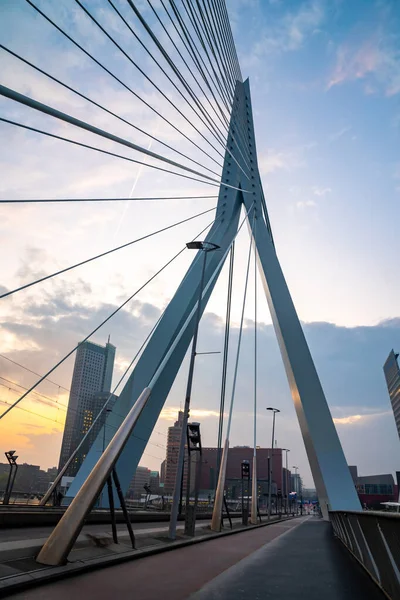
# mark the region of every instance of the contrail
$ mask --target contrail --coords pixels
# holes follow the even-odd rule
[[[118,225],[114,233],[114,238],[116,237],[126,216],[130,203],[128,200],[126,203]],[[142,172],[144,165],[140,165],[135,179],[128,197],[131,198],[133,195],[138,182]],[[147,149],[150,150],[153,142],[151,138]],[[156,127],[154,134],[155,135],[159,127]],[[144,162],[147,162],[147,155],[144,160]]]

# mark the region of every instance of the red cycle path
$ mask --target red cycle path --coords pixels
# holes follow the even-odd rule
[[[70,600],[74,598],[105,600],[139,598],[143,600],[184,600],[222,572],[283,534],[299,526],[305,519],[300,519],[284,522],[190,546],[105,568],[37,588],[31,589],[12,596],[13,600]]]

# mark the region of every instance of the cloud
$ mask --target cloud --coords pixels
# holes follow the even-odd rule
[[[340,426],[343,425],[362,425],[366,423],[392,414],[391,411],[385,411],[371,412],[366,411],[362,414],[351,414],[346,416],[338,417],[332,417],[335,424]],[[333,408],[333,413],[335,410]]]
[[[272,53],[295,51],[303,46],[307,38],[311,36],[323,23],[325,19],[324,1],[313,0],[308,2],[299,3],[297,10],[285,12],[279,21],[278,19],[273,27],[266,27],[259,37],[259,41],[254,45],[251,54],[257,58]]]
[[[219,418],[219,411],[203,409],[190,409],[190,415],[192,419],[195,418],[201,419],[208,418]],[[176,421],[179,410],[183,410],[181,407],[173,406],[168,406],[163,408],[160,415],[160,419],[168,421]]]
[[[262,155],[258,159],[258,163],[261,175],[265,175],[274,172],[280,169],[288,169],[290,164],[289,159],[289,155],[283,152],[282,152],[272,150],[267,153]]]
[[[321,197],[323,197],[328,194],[332,192],[332,189],[328,187],[326,188],[319,187],[317,186],[313,186],[313,191],[314,195]]]
[[[337,131],[331,134],[328,138],[329,142],[334,142],[341,138],[343,135],[352,129],[351,126],[346,126],[344,127],[343,127]]]
[[[291,147],[283,150],[279,150],[272,148],[268,149],[260,154],[258,158],[258,164],[261,175],[266,175],[279,170],[290,170],[298,168],[302,168],[307,165],[306,158],[306,153],[317,145],[315,142],[310,142],[305,144]]]
[[[304,201],[299,201],[296,203],[296,207],[300,209],[311,208],[313,208],[317,206],[316,202],[315,202],[312,200],[306,200]]]
[[[378,32],[359,42],[358,40],[345,42],[338,47],[336,55],[336,64],[327,85],[328,90],[335,86],[351,81],[361,80],[365,82],[364,90],[365,94],[372,94],[381,89],[387,97],[400,93],[400,61],[399,38],[386,34],[380,27]]]
[[[364,418],[363,417],[362,415],[350,415],[352,416],[337,418],[333,418],[334,423],[337,424],[352,424],[357,423]]]

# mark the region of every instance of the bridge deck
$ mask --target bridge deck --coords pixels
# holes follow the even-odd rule
[[[222,538],[107,568],[13,595],[14,600],[54,600],[68,600],[72,597],[83,597],[104,600],[116,597],[137,597],[143,600],[153,600],[158,597],[167,600],[226,600],[248,600],[257,599],[288,600],[296,597],[311,600],[348,600],[356,598],[367,600],[382,600],[384,596],[358,564],[332,535],[331,525],[316,518],[304,518]]]

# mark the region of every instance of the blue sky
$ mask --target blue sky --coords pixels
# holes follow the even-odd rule
[[[363,474],[396,470],[398,442],[381,368],[391,348],[400,348],[399,321],[398,235],[400,182],[400,6],[397,1],[330,1],[228,0],[227,4],[243,75],[250,77],[259,163],[278,255],[314,357],[350,464],[357,462]],[[92,323],[124,298],[164,262],[166,249],[171,256],[212,219],[208,214],[183,227],[74,272],[1,303],[0,351],[41,373],[82,338]],[[46,273],[216,205],[213,199],[195,202],[174,201],[167,205],[123,204],[0,207],[0,231],[7,253],[2,255],[2,284],[8,289]],[[0,123],[0,193],[2,198],[127,196],[132,192],[137,195],[190,194],[213,193],[212,188],[166,176],[59,142]],[[210,167],[216,166],[170,129],[37,16],[24,0],[2,2],[0,25],[2,43],[87,94]],[[189,125],[179,118],[70,0],[57,3],[41,0],[36,3],[119,76],[192,135]],[[147,147],[148,139],[100,112],[0,51],[1,83]],[[121,371],[176,288],[192,258],[186,254],[142,294],[124,317],[131,330],[117,323],[109,329],[118,350],[116,373]],[[261,397],[281,404],[279,445],[290,445],[308,485],[311,481],[303,446],[265,302],[260,293],[260,319],[263,323],[265,376],[259,384]],[[220,363],[216,360],[212,368],[201,363],[193,402],[203,420],[208,445],[215,443]],[[175,100],[176,95],[102,0],[83,2]],[[57,461],[61,426],[52,431],[39,418],[30,431],[21,411],[14,425],[25,429],[23,460],[45,464],[40,442],[46,440],[53,450],[49,466]],[[0,98],[0,115],[89,143],[98,143],[93,135],[82,133]],[[204,344],[221,347],[226,283],[225,270],[211,299],[203,334]],[[172,411],[158,422],[157,431],[142,463],[157,468],[164,449],[158,443],[182,398],[187,368],[184,364],[166,404]],[[245,387],[239,389],[232,443],[251,444],[251,416]],[[248,236],[244,229],[239,236],[233,320],[238,325]],[[32,382],[27,373],[0,362],[3,375],[25,386]],[[68,387],[74,362],[69,361],[55,379]],[[251,283],[246,314],[250,345],[253,296]],[[260,410],[260,436],[269,435],[269,423]],[[143,14],[155,26],[148,5],[142,1]],[[244,382],[252,371],[250,362],[243,361]],[[115,4],[130,18],[125,1]],[[38,411],[51,408],[32,401]],[[103,343],[109,330],[94,339]],[[54,394],[56,390],[45,386],[42,393]],[[101,146],[115,151],[115,147],[104,141]],[[156,142],[151,150],[163,152]],[[366,452],[365,439],[373,441]],[[134,29],[144,38],[137,24]]]

